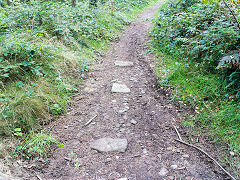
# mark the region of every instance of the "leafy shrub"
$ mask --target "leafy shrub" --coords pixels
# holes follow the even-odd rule
[[[225,15],[221,15],[221,18],[219,18],[219,13],[215,10],[213,5],[204,5],[195,2],[192,6],[189,7],[187,11],[181,11],[181,4],[185,4],[185,1],[180,1],[183,2],[176,7],[171,5],[167,11],[162,11],[156,26],[153,32],[153,36],[156,41],[160,44],[169,43],[165,50],[171,53],[176,45],[182,48],[181,49],[180,53],[183,57],[187,57],[190,61],[194,60],[199,63],[205,63],[213,72],[218,62],[219,58],[221,57],[230,50],[236,49],[237,40],[240,36],[237,34],[236,29],[228,19]]]
[[[160,83],[165,86],[173,86],[173,97],[180,102],[186,103],[196,110],[193,118],[196,125],[207,128],[212,132],[212,135],[228,144],[232,151],[240,152],[239,147],[239,111],[240,89],[239,50],[240,45],[239,42],[240,36],[235,22],[233,22],[231,12],[225,7],[223,10],[224,4],[206,3],[199,1],[192,1],[185,0],[172,3],[167,2],[162,10],[161,10],[155,26],[151,33],[154,47],[156,52],[164,56],[161,61],[157,66],[157,71],[158,75],[161,79]],[[239,5],[232,8],[239,9]]]
[[[92,42],[92,41],[111,40],[116,32],[122,29],[124,25],[128,24],[129,20],[122,14],[120,12],[121,7],[128,5],[135,8],[140,8],[146,6],[147,1],[116,1],[113,8],[120,11],[118,12],[109,12],[110,2],[107,2],[103,5],[96,8],[89,8],[87,3],[80,3],[77,8],[71,7],[68,3],[54,2],[52,1],[48,2],[32,1],[30,5],[21,3],[14,7],[0,7],[1,11],[0,15],[1,19],[0,24],[0,37],[1,41],[0,46],[0,80],[4,81],[10,78],[15,77],[27,71],[37,75],[44,75],[41,71],[41,62],[37,62],[35,61],[41,57],[46,56],[51,57],[51,53],[48,53],[50,47],[43,42],[43,43],[36,42],[36,40],[41,40],[53,36],[55,36],[67,45],[73,45],[73,41],[75,41],[80,45],[87,47],[92,46],[88,44]]]
[[[9,34],[4,37],[0,43],[0,80],[4,82],[5,81],[10,78],[14,78],[15,80],[19,79],[27,73],[30,72],[38,76],[43,76],[43,72],[41,70],[42,63],[41,59],[48,57],[49,59],[53,58],[52,54],[49,53],[49,49],[55,49],[55,48],[48,45],[43,44],[34,42],[31,42],[29,35],[30,34],[18,34],[14,33],[16,34]]]
[[[182,4],[187,4],[188,6],[188,1],[181,1],[181,3],[177,5],[170,5],[167,11],[161,11],[159,19],[156,26],[153,31],[152,34],[155,40],[160,46],[167,44],[164,49],[166,52],[171,53],[178,51],[182,57],[199,64],[203,71],[211,72],[216,74],[216,68],[218,64],[220,58],[225,54],[233,50],[237,49],[239,44],[238,40],[240,36],[237,31],[236,28],[228,18],[228,16],[215,10],[214,5],[205,4],[195,1],[195,3],[191,3],[191,6],[185,11],[182,10]],[[176,46],[180,48],[178,50]]]
[[[47,124],[65,111],[70,99],[70,95],[77,91],[76,88],[84,77],[89,65],[93,61],[106,49],[108,41],[118,37],[118,32],[123,29],[125,25],[129,24],[133,18],[133,14],[142,9],[151,2],[156,0],[123,0],[105,1],[98,4],[97,8],[89,7],[88,1],[77,2],[76,7],[72,7],[69,1],[41,1],[35,0],[30,2],[22,1],[11,1],[12,6],[8,6],[5,2],[0,1],[0,108],[0,135],[7,135],[16,134],[13,129],[20,128],[23,133],[27,133],[34,129],[39,129],[42,125]]]
[[[52,146],[55,145],[55,146],[57,145],[63,147],[63,145],[60,145],[58,141],[52,136],[47,134],[41,133],[32,133],[24,137],[24,141],[15,149],[17,149],[17,153],[20,153],[21,156],[28,159],[37,158],[41,157],[45,158],[51,153],[53,149]]]

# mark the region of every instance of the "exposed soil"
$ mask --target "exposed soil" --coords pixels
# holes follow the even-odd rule
[[[78,96],[74,97],[74,102],[68,114],[59,119],[56,126],[51,130],[65,146],[64,148],[57,148],[47,162],[43,163],[39,163],[28,170],[32,172],[32,176],[25,179],[35,179],[39,178],[48,180],[53,179],[113,179],[124,178],[137,180],[160,179],[225,179],[225,175],[211,162],[203,155],[199,152],[174,141],[177,136],[172,124],[178,125],[178,119],[175,113],[175,107],[170,103],[166,99],[164,95],[157,91],[156,83],[156,79],[152,70],[154,64],[153,57],[147,53],[146,43],[148,40],[147,32],[153,25],[151,20],[156,12],[161,3],[159,3],[139,15],[138,19],[127,28],[120,39],[112,44],[112,48],[108,51],[101,61],[93,66],[88,78],[84,83],[84,88]],[[89,145],[91,141],[102,137],[125,138],[128,140],[128,146],[126,152],[122,153],[100,153],[95,150],[91,149]],[[132,91],[129,93],[111,93],[111,89],[113,82],[125,83]],[[117,67],[113,65],[116,60],[133,62],[135,66],[129,67]],[[90,124],[85,127],[82,126],[94,116],[96,116]],[[161,176],[159,173],[164,167],[168,172]],[[132,120],[138,121],[135,125],[129,122]],[[118,112],[123,108],[127,110],[124,112]]]

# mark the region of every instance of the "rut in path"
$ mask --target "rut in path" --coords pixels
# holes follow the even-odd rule
[[[146,54],[146,43],[148,39],[147,33],[153,25],[151,20],[161,4],[160,2],[139,15],[138,19],[127,28],[118,42],[113,42],[112,47],[106,54],[99,64],[93,66],[88,78],[84,84],[85,88],[79,95],[74,98],[73,106],[67,115],[58,120],[57,125],[53,130],[53,132],[65,146],[65,148],[58,148],[49,159],[48,163],[39,166],[35,172],[43,179],[116,179],[120,178],[133,179],[185,179],[224,179],[224,177],[218,169],[202,155],[198,152],[175,142],[173,139],[177,137],[172,127],[174,117],[169,109],[164,106],[167,103],[163,96],[157,92],[155,85],[155,78],[151,68],[153,63],[153,59],[150,55]],[[90,141],[104,137],[119,138],[126,138],[128,142],[127,150],[123,153],[112,152],[106,153],[101,153],[90,148]],[[111,93],[113,83],[125,84],[130,89],[130,93]],[[125,67],[116,67],[114,63],[117,61],[129,61],[133,63],[133,66]],[[95,117],[90,124],[85,127],[82,126],[93,117]]]

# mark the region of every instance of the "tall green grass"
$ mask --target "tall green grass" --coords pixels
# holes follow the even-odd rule
[[[223,70],[216,69],[219,58],[229,51],[238,48],[237,38],[240,38],[234,28],[224,15],[218,16],[221,12],[214,12],[210,5],[203,4],[199,1],[191,2],[186,0],[179,3],[172,3],[168,1],[161,8],[158,15],[159,17],[154,28],[150,34],[152,35],[152,47],[157,56],[160,57],[161,61],[156,62],[156,73],[159,78],[159,84],[163,87],[172,87],[172,97],[180,103],[187,104],[196,112],[191,115],[188,115],[183,122],[183,125],[189,126],[195,129],[202,129],[206,132],[207,131],[217,144],[228,145],[228,150],[236,153],[232,158],[230,154],[226,154],[233,160],[229,163],[239,172],[240,134],[240,104],[239,97],[235,96],[235,91],[229,84],[228,78]],[[207,19],[215,19],[210,24],[206,23]]]

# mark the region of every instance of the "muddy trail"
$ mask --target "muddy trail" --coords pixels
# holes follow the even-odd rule
[[[104,56],[101,60],[92,67],[87,79],[84,83],[84,88],[78,95],[74,97],[74,102],[67,115],[60,118],[52,129],[53,133],[65,147],[56,149],[51,157],[45,162],[36,162],[36,164],[27,170],[32,173],[25,179],[44,179],[48,180],[53,179],[120,179],[124,180],[171,179],[186,179],[190,180],[203,179],[225,179],[224,174],[211,162],[199,152],[174,141],[177,136],[173,128],[173,124],[177,124],[177,118],[174,114],[175,110],[162,94],[157,91],[156,83],[156,79],[152,70],[154,64],[153,57],[146,53],[147,49],[146,44],[149,38],[147,33],[153,25],[151,20],[162,2],[160,2],[139,15],[137,20],[128,27],[118,41],[112,43],[112,47]],[[99,142],[95,141],[102,138],[109,138]],[[100,150],[96,150],[96,146],[100,146]]]

